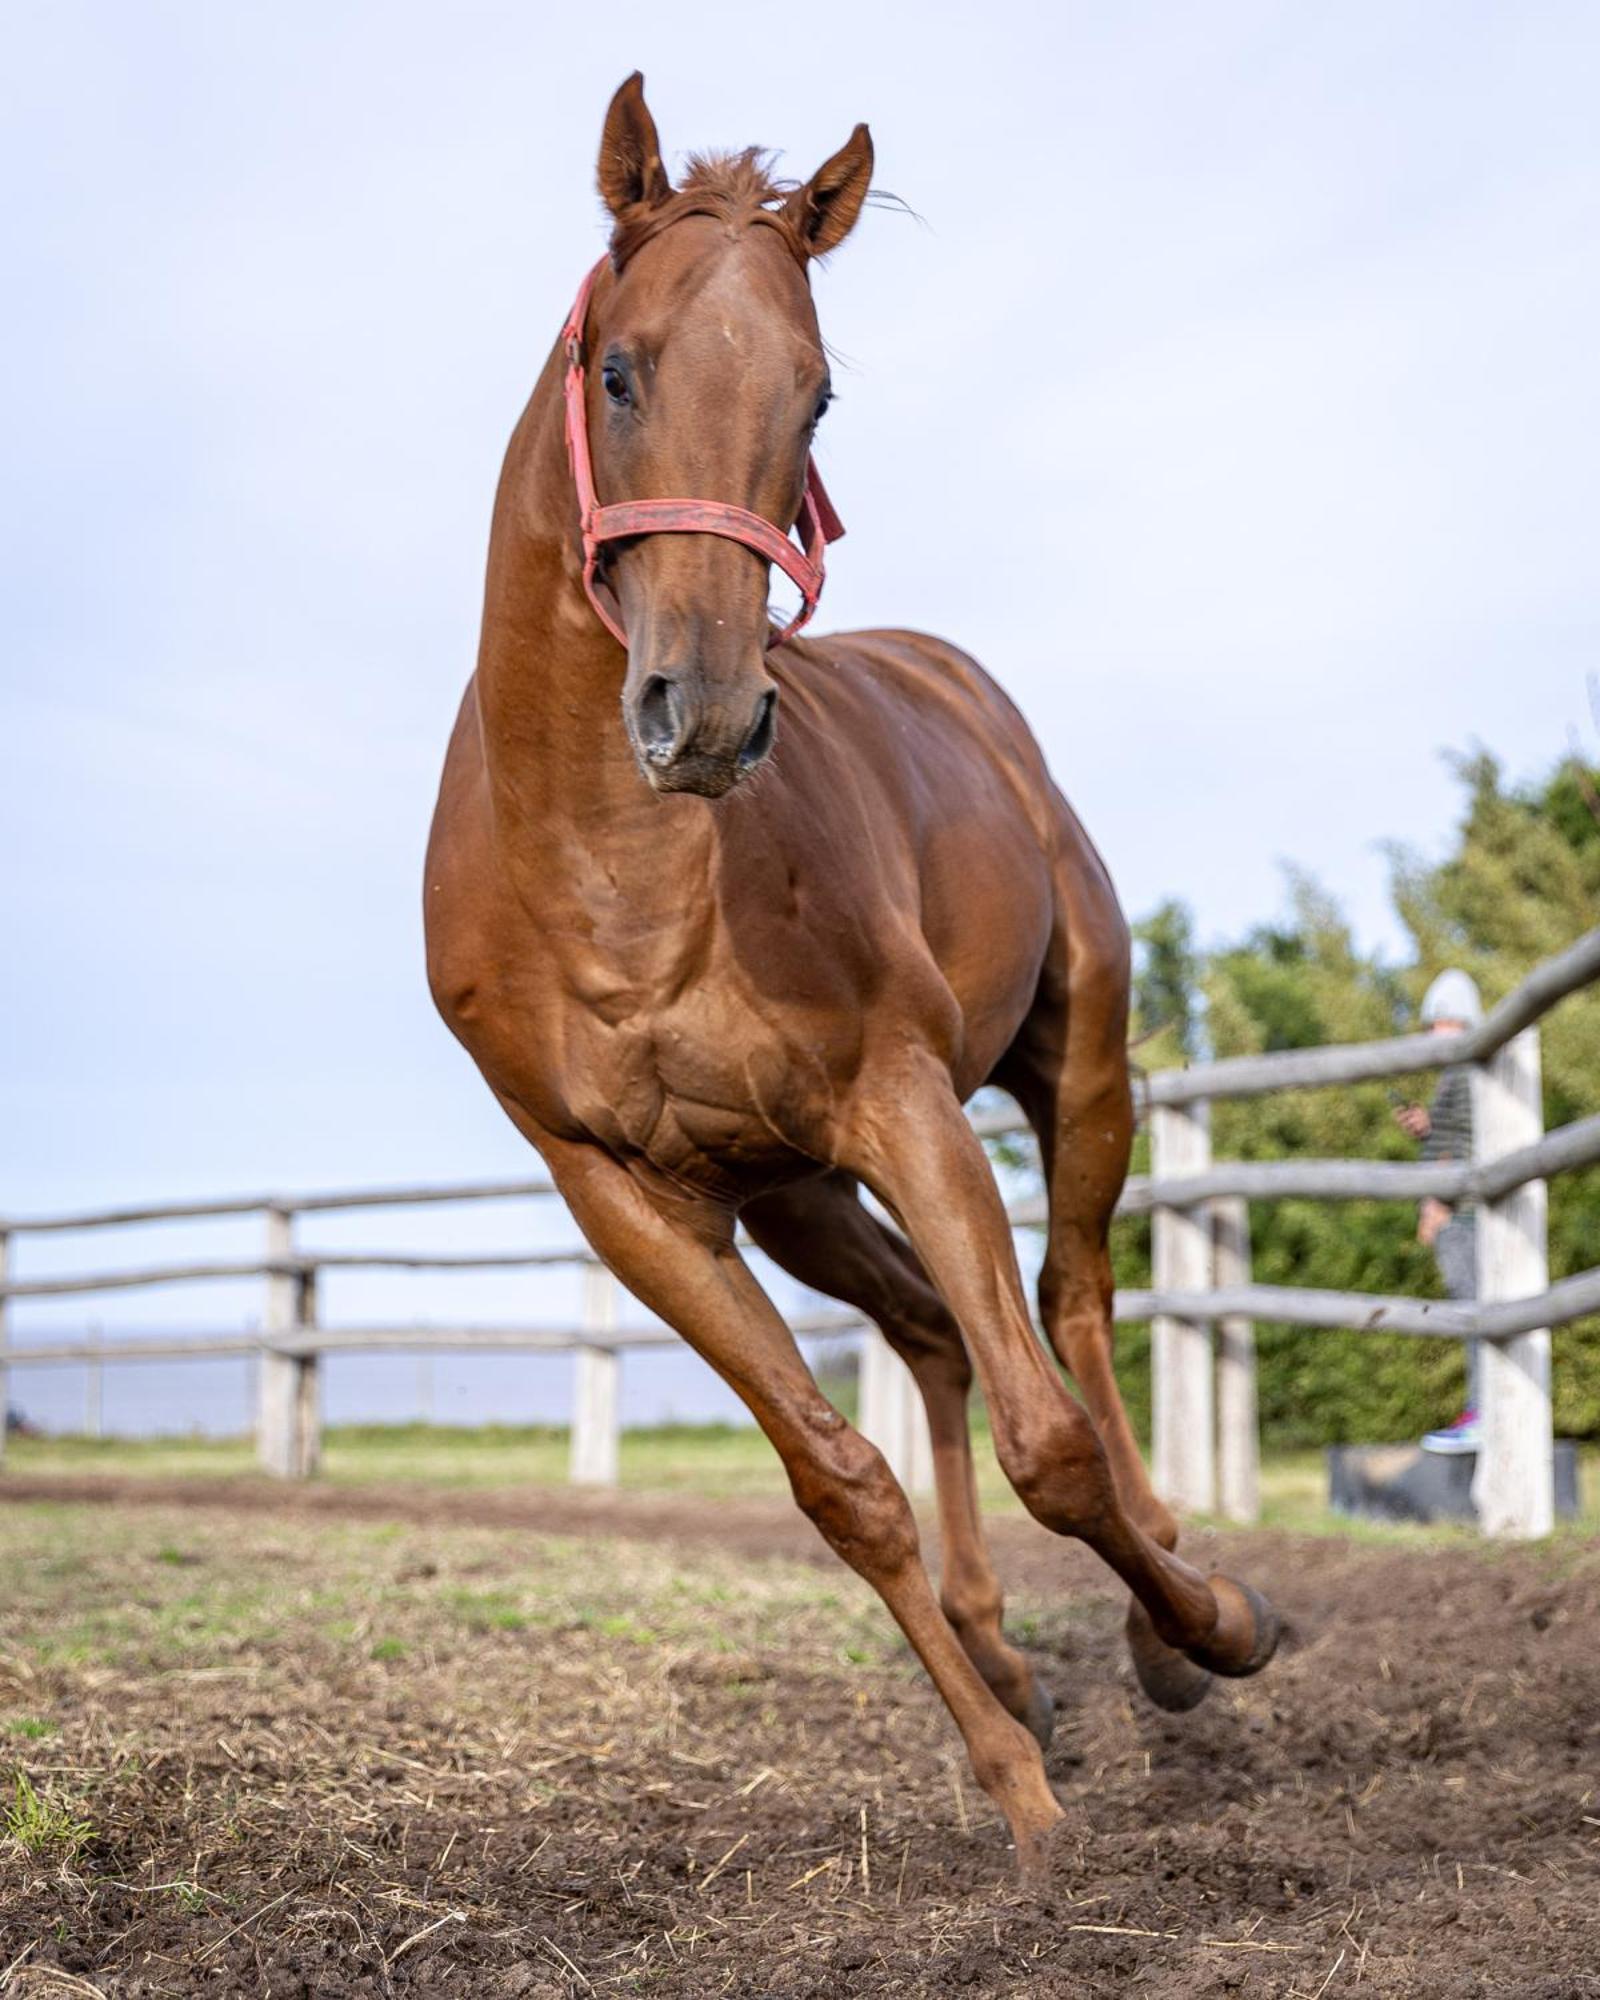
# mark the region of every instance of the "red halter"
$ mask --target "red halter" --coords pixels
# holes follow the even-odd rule
[[[826,493],[814,460],[808,456],[804,493],[798,527],[802,547],[765,518],[733,504],[700,499],[645,499],[600,505],[595,492],[587,431],[583,337],[591,291],[607,261],[605,257],[586,275],[564,327],[566,441],[580,511],[586,591],[601,621],[625,648],[628,642],[619,618],[600,593],[595,571],[604,542],[651,533],[711,533],[741,543],[784,571],[802,592],[802,608],[770,644],[780,644],[794,635],[815,613],[825,579],[825,544],[839,539],[845,531]]]

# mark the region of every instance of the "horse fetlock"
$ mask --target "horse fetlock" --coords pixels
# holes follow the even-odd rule
[[[991,1690],[1012,1718],[1023,1725],[1041,1748],[1047,1748],[1053,1734],[1056,1708],[1054,1700],[1025,1661],[1007,1648],[1008,1660],[989,1662],[975,1661]]]
[[[1057,1712],[1057,1704],[1054,1697],[1037,1676],[1031,1676],[1026,1712],[1021,1718],[1042,1749],[1048,1749],[1054,1734]]]
[[[1003,1599],[997,1586],[990,1584],[966,1584],[956,1579],[948,1579],[941,1593],[941,1608],[968,1650],[988,1639],[996,1639],[1000,1631],[1003,1613]]]
[[[965,1651],[995,1697],[1016,1720],[1024,1724],[1041,1744],[1047,1744],[1053,1727],[1054,1703],[1041,1690],[1034,1671],[1022,1654],[998,1636],[995,1627],[967,1628],[951,1620]]]
[[[1026,1725],[1007,1715],[998,1722],[987,1743],[971,1752],[971,1767],[978,1784],[1007,1819],[1015,1834],[1022,1825],[1036,1830],[1053,1823],[1062,1811],[1045,1775],[1040,1741]]]

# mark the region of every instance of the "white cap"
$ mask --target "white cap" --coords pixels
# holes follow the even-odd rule
[[[1423,998],[1420,1018],[1426,1025],[1446,1020],[1463,1022],[1469,1026],[1477,1025],[1483,1018],[1482,1002],[1476,984],[1466,972],[1452,968],[1442,972],[1432,981]]]

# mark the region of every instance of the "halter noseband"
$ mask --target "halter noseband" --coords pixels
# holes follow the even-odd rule
[[[645,499],[601,505],[596,498],[587,428],[583,335],[592,288],[608,260],[603,257],[584,279],[561,334],[565,353],[565,429],[569,458],[579,506],[584,563],[583,585],[601,621],[624,648],[629,643],[615,608],[604,600],[596,576],[601,546],[609,541],[653,533],[711,533],[740,543],[783,570],[801,592],[803,606],[770,644],[782,644],[803,627],[815,612],[825,580],[825,544],[839,539],[845,531],[824,489],[814,458],[809,456],[798,528],[801,546],[764,517],[730,503],[698,499]]]

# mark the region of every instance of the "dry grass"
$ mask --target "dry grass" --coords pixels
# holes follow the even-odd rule
[[[847,1573],[701,1557],[688,1570],[658,1546],[356,1523],[280,1524],[216,1515],[42,1505],[0,1509],[0,1571],[18,1582],[0,1652],[0,1772],[21,1798],[0,1905],[0,1960],[46,1945],[70,1967],[76,1951],[145,1967],[150,1993],[188,1991],[194,1964],[227,1966],[240,1977],[340,1945],[389,1993],[412,1961],[472,1940],[545,1960],[561,1991],[586,1987],[560,1960],[561,1909],[599,1879],[641,1898],[641,1819],[673,1830],[661,1867],[691,1901],[630,1959],[627,1984],[694,1951],[706,1934],[703,1892],[733,1866],[725,1815],[771,1787],[804,1799],[808,1719],[766,1662],[798,1658],[841,1683],[911,1682],[910,1665],[876,1601]],[[728,1709],[787,1750],[793,1769],[728,1763],[689,1718],[710,1706]],[[830,1867],[801,1901],[826,1903],[845,1890],[854,1869],[854,1831]],[[51,1992],[45,1971],[22,1964],[0,1992]],[[764,1856],[763,1875],[806,1872],[810,1851]],[[174,1954],[171,1940],[189,1929],[196,1943]],[[567,1852],[582,1853],[583,1880],[571,1875]]]

